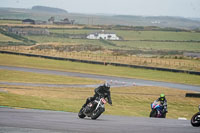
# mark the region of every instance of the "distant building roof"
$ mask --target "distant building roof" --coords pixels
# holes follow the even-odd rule
[[[103,30],[101,31],[100,31],[88,34],[86,38],[89,39],[97,39],[112,40],[119,40],[120,38],[114,33],[106,32]]]
[[[200,58],[200,53],[196,53],[184,52],[184,54],[185,56],[196,57]]]
[[[52,17],[48,19],[49,23],[50,21],[54,22],[55,21],[55,17]]]
[[[33,22],[34,24],[35,21],[31,19],[25,19],[21,21],[24,22]]]
[[[89,33],[89,35],[92,34],[115,34],[117,33],[107,32],[103,30],[100,31]]]

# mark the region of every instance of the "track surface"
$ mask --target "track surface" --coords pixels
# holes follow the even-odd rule
[[[144,86],[157,86],[173,88],[181,89],[185,90],[200,91],[200,86],[188,85],[184,84],[180,84],[164,82],[155,81],[138,79],[130,78],[117,77],[111,76],[107,76],[91,74],[81,73],[73,72],[69,72],[50,70],[42,69],[28,68],[18,67],[4,66],[0,66],[0,69],[11,70],[22,71],[27,72],[31,72],[48,74],[61,75],[66,76],[70,76],[87,78],[103,80],[110,81],[108,82],[112,81],[112,87],[119,86],[131,86],[135,85]],[[53,84],[40,84],[22,83],[0,82],[0,84],[20,85],[29,86],[38,86],[57,87],[96,87],[99,85],[71,85]]]
[[[130,117],[118,116],[104,115],[100,116],[100,118],[96,120],[92,120],[88,118],[83,119],[79,119],[76,113],[61,112],[55,111],[48,111],[25,109],[20,109],[8,108],[0,107],[0,133],[8,132],[11,133],[58,133],[62,132],[73,133],[123,133],[134,133],[132,132],[141,133],[153,133],[157,132],[168,133],[200,133],[200,128],[192,127],[189,120],[163,119],[148,118],[138,117]],[[176,84],[164,82],[160,82],[136,79],[115,77],[111,76],[105,76],[99,75],[78,73],[39,69],[16,67],[0,66],[0,69],[11,70],[40,73],[52,74],[59,75],[68,76],[83,77],[111,81],[113,82],[113,86],[133,86],[133,82],[136,85],[155,86],[160,86],[174,88],[183,89],[187,90],[200,91],[200,86],[196,86],[180,84]],[[67,85],[37,84],[15,83],[4,82],[0,82],[0,84],[12,84],[17,85],[38,86],[61,87],[65,87],[69,86],[76,87],[94,87],[98,85]]]
[[[192,127],[189,120],[164,119],[149,118],[137,117],[115,116],[108,115],[104,115],[100,116],[98,120],[92,120],[88,118],[82,119],[78,118],[77,114],[73,113],[53,111],[36,110],[28,109],[18,109],[4,108],[0,108],[0,132],[3,133],[34,133],[82,133],[200,133],[200,128],[196,127]]]

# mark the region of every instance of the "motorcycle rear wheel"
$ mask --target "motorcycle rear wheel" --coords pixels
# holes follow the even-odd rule
[[[98,109],[92,113],[91,118],[92,119],[94,120],[98,118],[104,111],[104,109],[102,108],[100,108]]]
[[[191,122],[192,126],[197,127],[199,127],[200,125],[200,112],[196,112],[198,113],[194,114],[192,118],[191,117]]]
[[[161,117],[162,118],[166,118],[166,113],[163,113]]]

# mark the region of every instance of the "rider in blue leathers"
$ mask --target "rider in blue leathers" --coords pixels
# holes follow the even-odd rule
[[[156,102],[160,102],[161,104],[162,107],[163,105],[163,109],[161,113],[163,113],[163,114],[168,112],[167,105],[167,101],[164,94],[160,94],[160,96],[156,101]]]

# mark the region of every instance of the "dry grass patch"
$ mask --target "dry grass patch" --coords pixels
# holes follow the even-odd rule
[[[104,51],[92,51],[94,52],[88,51],[84,51],[79,52],[71,51],[66,51],[66,45],[83,45],[83,41],[81,40],[78,42],[70,41],[67,38],[63,39],[61,37],[59,42],[52,42],[55,40],[59,41],[58,40],[60,39],[51,38],[51,41],[49,38],[45,38],[49,41],[51,42],[46,42],[46,41],[38,43],[37,45],[41,45],[46,46],[44,45],[60,46],[61,50],[51,48],[51,49],[40,48],[36,48],[36,46],[31,46],[23,47],[25,46],[20,46],[14,47],[16,46],[4,47],[0,48],[1,50],[12,51],[22,53],[50,56],[57,57],[70,58],[83,60],[98,61],[110,63],[117,63],[134,65],[145,66],[156,67],[161,68],[178,69],[183,70],[200,71],[200,62],[197,58],[196,60],[192,59],[181,59],[159,58],[149,57],[129,56],[118,56],[112,55],[111,51],[106,50]],[[36,38],[41,38],[39,39],[37,40],[45,40],[46,39],[39,37],[41,36],[36,36]],[[96,42],[84,42],[90,44],[92,44]],[[35,39],[31,38],[29,39],[33,40]],[[75,48],[79,51],[80,49]],[[100,42],[98,42],[95,43],[99,43]],[[180,58],[178,57],[177,57],[175,58]]]

